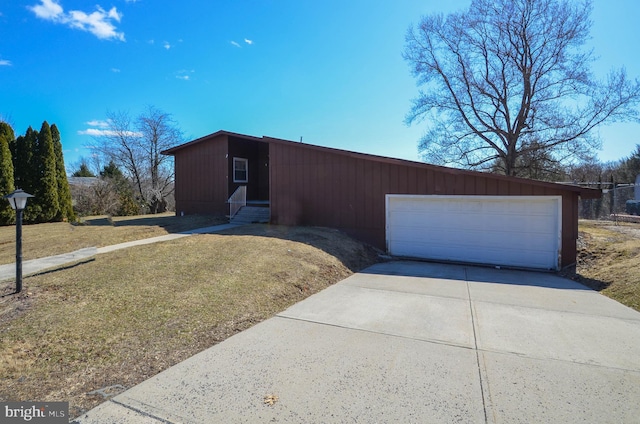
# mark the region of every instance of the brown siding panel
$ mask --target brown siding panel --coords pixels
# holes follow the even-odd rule
[[[416,179],[417,177],[416,186],[416,193],[421,194],[426,194],[428,193],[427,184],[428,184],[427,179],[427,171],[422,169],[418,169],[420,170],[417,170]]]
[[[277,156],[279,153],[278,146],[274,145],[270,145],[269,152],[269,187],[270,213],[271,222],[276,223],[278,218],[274,216],[274,210],[272,205],[277,202],[279,193],[273,190],[274,182],[274,175],[278,174],[280,167],[276,167],[275,165],[278,161]]]
[[[408,179],[407,174],[408,170],[406,167],[402,167],[398,166],[397,169],[398,173],[397,188],[397,192],[399,193],[406,194],[408,191],[407,187],[408,183]]]
[[[434,171],[430,169],[426,170],[426,190],[425,194],[435,194],[435,192]]]
[[[479,191],[476,190],[476,181],[481,179],[476,179],[470,176],[463,176],[464,180],[464,188],[463,193],[469,195],[475,194]]]
[[[578,201],[578,197],[575,193],[574,195],[567,195],[563,196],[562,207],[562,255],[561,266],[566,267],[575,265],[577,256],[578,220],[578,213],[577,209]]]
[[[342,207],[338,207],[335,205],[343,205],[343,203],[338,203],[343,201],[344,195],[338,187],[340,186],[340,180],[339,176],[341,172],[342,164],[342,158],[336,154],[331,160],[332,167],[331,172],[327,181],[327,185],[329,188],[329,202],[335,202],[335,204],[329,203],[328,208],[329,206],[331,217],[331,222],[333,222],[335,227],[340,227],[342,219],[341,212]]]
[[[444,177],[443,173],[435,171],[434,172],[434,194],[445,194],[447,191],[445,185]]]
[[[412,167],[407,167],[406,170],[407,177],[406,192],[409,193],[417,193],[417,172],[416,168]]]
[[[324,197],[323,208],[318,210],[319,215],[317,219],[325,225],[336,227],[339,223],[339,215],[336,211],[336,202],[339,197],[335,191],[337,190],[333,185],[334,178],[337,171],[336,162],[336,155],[330,155],[323,155],[324,165],[326,172],[322,182],[324,189]]]
[[[457,195],[463,195],[464,193],[465,184],[464,179],[464,175],[454,175],[452,179],[451,177],[452,183],[452,194]]]
[[[375,226],[373,216],[373,212],[376,207],[376,193],[380,186],[380,184],[375,182],[376,178],[376,171],[380,172],[375,165],[377,165],[369,161],[364,161],[364,182],[363,186],[364,204],[364,226],[367,228],[374,228]]]
[[[390,193],[398,193],[398,166],[394,164],[390,164],[388,168],[388,188]]]
[[[270,148],[269,162],[270,170],[270,208],[271,222],[278,225],[282,219],[279,214],[279,211],[284,209],[281,204],[281,196],[282,192],[276,184],[281,178],[280,174],[281,174],[283,168],[281,158],[281,150],[279,145],[271,145]]]
[[[514,182],[509,182],[509,190],[507,194],[510,195],[518,195],[516,196],[522,195],[522,184]]]
[[[301,174],[300,178],[304,185],[301,189],[304,193],[304,201],[305,205],[312,205],[314,196],[318,198],[318,203],[324,204],[326,197],[326,190],[325,183],[319,186],[313,183],[313,181],[322,181],[325,177],[326,169],[318,152],[308,152],[308,155],[302,155],[299,160],[303,167],[297,171]],[[310,207],[307,214],[309,222],[318,222],[319,216],[325,211],[320,211],[316,208]],[[304,173],[306,168],[311,172]]]
[[[337,217],[338,228],[345,227],[348,220],[347,216],[348,212],[348,195],[346,190],[338,188],[343,184],[340,177],[345,175],[345,173],[347,162],[345,156],[336,157],[336,170],[334,174],[331,186],[336,192],[336,199],[340,207],[335,207],[338,218]]]
[[[385,165],[378,163],[373,170],[375,177],[371,189],[371,222],[369,226],[373,232],[379,223],[385,224],[386,217],[385,216],[385,195],[378,195],[375,193],[386,193],[387,182],[385,177],[384,179]]]
[[[228,213],[228,208],[226,204],[227,196],[226,162],[227,146],[226,136],[220,136],[209,143],[184,149],[175,159],[176,173],[181,178],[176,178],[176,212],[188,214],[218,214],[223,215]]]
[[[485,177],[486,185],[486,195],[497,195],[498,191],[498,181],[494,179],[486,178]]]

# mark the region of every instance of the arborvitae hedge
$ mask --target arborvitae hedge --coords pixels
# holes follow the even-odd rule
[[[15,136],[13,130],[10,125],[4,122],[0,122],[0,196],[3,196],[14,191],[14,172],[11,152],[10,149],[10,143],[14,142]],[[4,199],[0,199],[0,225],[7,225],[15,223],[15,213],[10,206],[9,202]]]
[[[2,167],[0,171],[0,191],[12,191],[13,187],[22,189],[26,192],[36,196],[28,201],[24,214],[24,222],[29,223],[35,223],[68,220],[75,220],[75,215],[73,210],[70,190],[65,170],[60,133],[55,124],[51,128],[45,120],[39,133],[29,126],[24,136],[15,137],[13,131],[9,125],[0,122],[0,163]],[[11,169],[11,190],[2,185],[3,177]],[[3,204],[0,208],[0,225],[6,225],[15,221],[7,222],[3,217]],[[5,153],[9,162],[5,165]],[[7,149],[3,150],[5,144]]]
[[[33,161],[33,157],[35,149],[37,136],[38,132],[29,127],[24,136],[19,136],[12,145],[12,151],[14,170],[14,182],[16,187],[22,189],[26,192],[31,193],[35,192],[35,174],[36,168]]]
[[[59,208],[56,173],[56,166],[55,151],[51,131],[49,124],[45,121],[42,125],[41,129],[37,136],[37,142],[34,156],[37,172],[37,186],[36,186],[34,203],[40,206],[40,210],[35,222],[48,222],[53,220],[58,214]]]
[[[57,189],[59,209],[56,219],[58,221],[66,220],[71,221],[75,221],[75,215],[73,210],[71,194],[67,178],[63,156],[60,133],[55,124],[51,125],[51,131],[54,147],[56,162],[56,171]]]

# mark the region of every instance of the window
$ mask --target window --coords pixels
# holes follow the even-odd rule
[[[243,158],[237,158],[233,157],[233,183],[248,183],[248,160]]]

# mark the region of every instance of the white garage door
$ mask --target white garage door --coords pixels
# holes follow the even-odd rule
[[[438,260],[545,269],[558,269],[561,244],[561,196],[449,196],[393,195],[386,195],[386,228],[387,250],[391,255]]]

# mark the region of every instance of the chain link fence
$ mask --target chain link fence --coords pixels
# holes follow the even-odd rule
[[[635,201],[635,184],[623,184],[615,185],[611,183],[595,183],[587,185],[590,187],[601,189],[603,193],[601,199],[587,199],[579,201],[579,218],[584,219],[607,220],[624,220],[640,222],[640,201]]]

